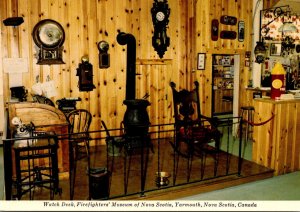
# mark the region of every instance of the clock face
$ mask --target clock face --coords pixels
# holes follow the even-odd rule
[[[105,41],[100,41],[98,44],[98,49],[102,51],[107,51],[109,48],[109,44]]]
[[[49,19],[45,19],[36,24],[34,28],[32,33],[35,44],[39,47],[41,47],[49,49],[54,49],[58,47],[61,47],[64,42],[65,36],[65,34],[62,26],[57,22],[53,20]]]
[[[43,44],[50,47],[54,47],[58,45],[61,41],[63,38],[63,33],[62,33],[60,28],[58,28],[56,24],[50,23],[49,24],[41,26],[38,32],[38,36]]]
[[[165,18],[165,14],[162,12],[160,11],[156,13],[156,19],[159,21],[163,21]]]

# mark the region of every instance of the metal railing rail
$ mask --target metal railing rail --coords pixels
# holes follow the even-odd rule
[[[184,167],[184,158],[180,158],[178,161],[173,158],[172,160],[168,159],[167,160],[172,161],[172,173],[173,183],[170,183],[166,186],[145,186],[149,182],[147,176],[148,166],[146,163],[149,156],[149,151],[146,151],[146,155],[143,155],[142,163],[147,166],[141,167],[145,172],[140,175],[145,178],[140,181],[144,181],[144,185],[141,184],[140,190],[128,192],[125,187],[123,194],[122,192],[113,195],[110,191],[107,199],[114,199],[126,196],[139,194],[142,196],[151,191],[160,190],[190,184],[222,177],[230,175],[241,175],[242,159],[241,155],[242,145],[242,119],[239,117],[232,117],[228,118],[220,118],[218,127],[222,132],[222,146],[221,150],[225,160],[225,172],[221,172],[215,176],[211,176],[203,178],[199,177],[193,177],[192,180],[181,180],[177,182],[173,179],[184,174],[180,171],[176,174],[174,170],[177,165]],[[153,155],[157,158],[156,165],[151,163],[152,170],[162,171],[162,165],[167,154],[163,155],[163,151],[167,142],[174,142],[175,136],[175,130],[174,123],[170,123],[168,124],[163,124],[151,125],[149,128],[149,136],[152,143],[154,144],[155,150]],[[19,139],[25,139],[23,138],[3,139],[4,151],[5,177],[5,183],[6,199],[11,199],[12,195],[11,187],[14,179],[8,175],[11,171],[13,164],[11,163],[7,163],[7,161],[11,161],[12,156],[11,151],[11,146],[13,142]],[[123,138],[121,127],[120,128],[113,129],[90,131],[88,132],[91,137],[90,144],[93,140],[96,148],[99,143],[108,144],[108,139],[107,132],[111,133],[110,137],[114,139]],[[106,145],[106,165],[109,170],[111,164],[116,162],[116,156],[108,156],[108,145]],[[59,134],[54,136],[64,143],[69,138],[70,134]],[[238,150],[235,156],[233,153],[233,143],[238,140]],[[130,164],[130,154],[124,154],[120,157],[124,157],[124,161],[128,160]],[[110,170],[112,179],[110,179],[110,183],[114,183],[112,182],[114,175],[114,170]],[[25,138],[28,139],[35,139],[36,137]],[[196,162],[200,159],[193,158]],[[125,169],[123,169],[125,179]],[[122,186],[130,186],[129,184]],[[124,185],[126,181],[124,178]],[[143,149],[146,146],[142,146]],[[172,157],[174,156],[170,155],[168,156]],[[232,167],[238,167],[233,169]]]

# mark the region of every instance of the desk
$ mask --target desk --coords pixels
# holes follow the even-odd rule
[[[15,126],[11,124],[11,119],[16,116],[20,118],[24,124],[28,124],[31,122],[33,123],[37,131],[53,132],[57,135],[68,134],[68,122],[63,112],[56,108],[52,106],[46,104],[42,104],[33,102],[15,102],[13,103],[7,103],[8,115],[8,125],[11,132],[12,132]],[[67,172],[69,169],[69,151],[68,142],[63,139],[59,139],[58,160],[58,166],[60,172]]]
[[[277,100],[277,101],[270,99],[254,99],[254,106],[255,110],[254,117],[254,122],[257,123],[264,122],[274,115],[274,118],[270,121],[263,125],[258,126],[254,126],[253,133],[253,142],[252,157],[253,161],[264,166],[274,169],[274,174],[279,175],[300,170],[300,99],[288,100]]]

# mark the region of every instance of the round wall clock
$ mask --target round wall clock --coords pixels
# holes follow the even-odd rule
[[[101,41],[96,45],[98,46],[98,50],[102,52],[107,52],[109,48],[109,44],[105,41]]]
[[[162,12],[160,11],[156,13],[156,17],[157,21],[163,21],[165,18],[165,14]]]
[[[100,41],[97,45],[99,52],[99,68],[106,68],[110,67],[110,54],[108,53],[109,47],[109,43],[105,41]]]
[[[37,64],[60,64],[64,63],[62,60],[62,53],[63,45],[65,38],[65,33],[63,27],[57,22],[53,20],[49,19],[45,19],[36,24],[34,28],[32,33],[33,39],[35,43],[40,49],[39,51],[38,60]]]
[[[169,22],[170,8],[168,7],[167,0],[154,0],[153,6],[151,9],[153,25],[154,25],[154,34],[152,38],[152,44],[155,50],[158,54],[160,58],[163,58],[163,56],[167,48],[170,44],[170,39],[167,35],[167,26]]]

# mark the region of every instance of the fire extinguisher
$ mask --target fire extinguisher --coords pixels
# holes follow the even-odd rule
[[[275,100],[280,98],[281,94],[285,92],[285,74],[286,74],[284,69],[281,63],[277,62],[272,70],[271,75],[271,99],[275,99]]]

